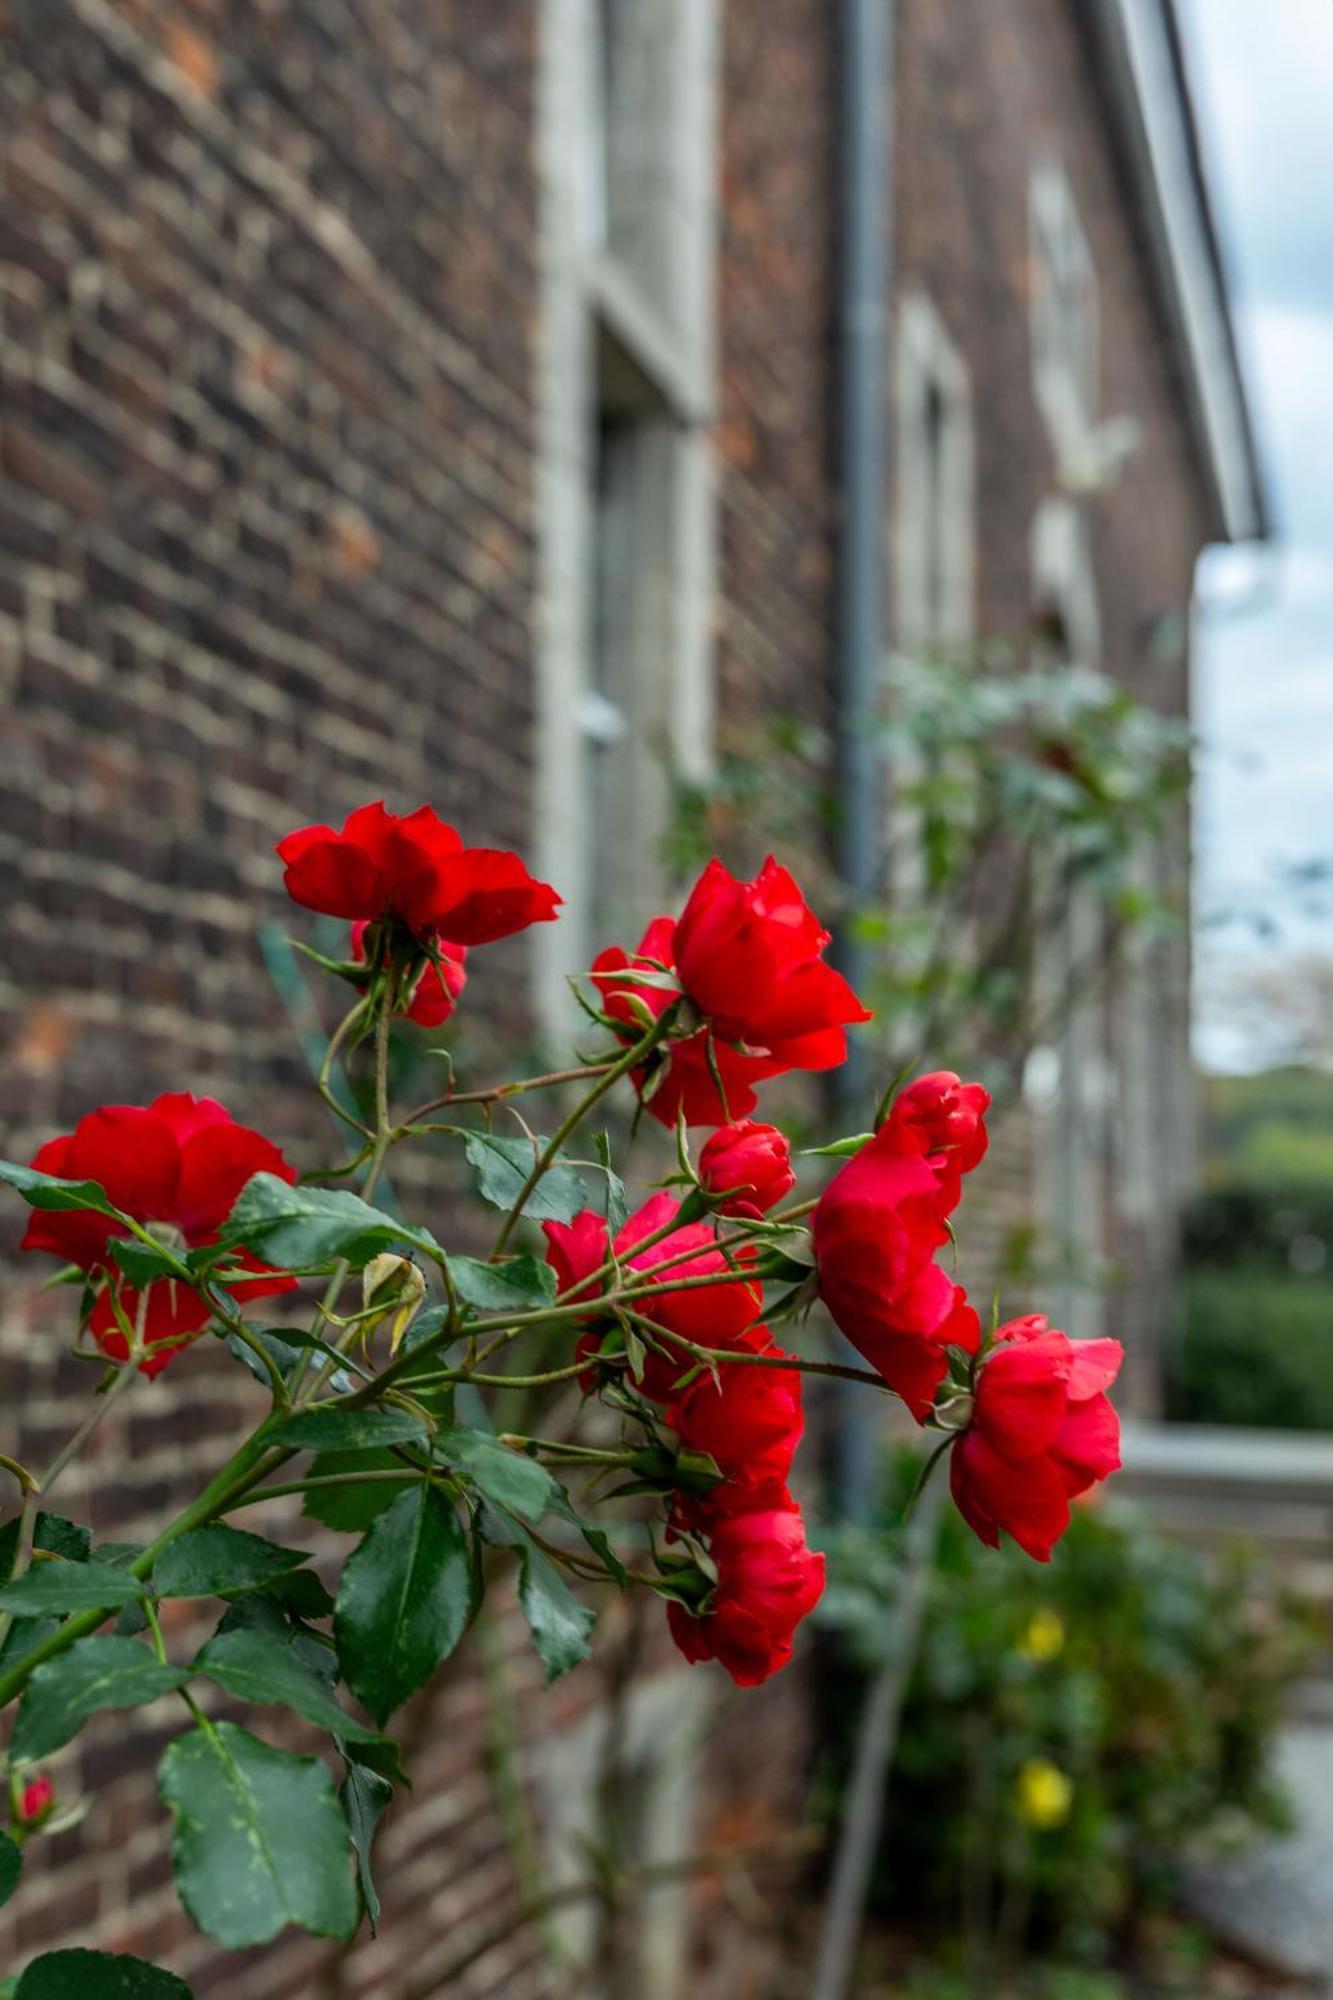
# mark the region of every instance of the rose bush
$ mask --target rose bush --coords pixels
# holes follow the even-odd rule
[[[793,1493],[803,1428],[802,1374],[835,1375],[896,1396],[954,1452],[953,1485],[963,1516],[989,1544],[1005,1533],[1042,1558],[1067,1523],[1070,1501],[1117,1463],[1115,1418],[1105,1394],[1120,1360],[1116,1342],[1075,1343],[1033,1318],[983,1338],[978,1316],[940,1260],[964,1186],[985,1155],[987,1092],[946,1072],[919,1077],[884,1107],[878,1130],[832,1148],[849,1157],[822,1192],[799,1200],[790,1141],[748,1115],[770,1078],[836,1066],[866,1008],[824,957],[830,938],[775,860],[745,884],[711,861],[675,919],[656,917],[633,954],[608,949],[593,962],[586,1005],[607,1041],[572,1069],[461,1088],[448,1061],[439,1095],[411,1109],[390,1101],[390,1036],[397,1021],[438,1031],[464,1002],[466,953],[555,916],[560,898],[512,853],[470,847],[427,806],[401,818],[377,803],[277,843],[294,902],[353,925],[345,961],[310,956],[350,988],[350,1005],[330,1035],[317,1087],[353,1143],[353,1157],[299,1177],[279,1146],[204,1097],[169,1092],[146,1107],[104,1105],[1,1176],[33,1209],[23,1248],[52,1256],[77,1289],[78,1336],[109,1362],[85,1419],[44,1470],[0,1453],[21,1505],[0,1533],[0,1704],[16,1707],[6,1756],[11,1833],[0,1837],[0,1895],[14,1892],[26,1842],[77,1814],[45,1763],[102,1713],[176,1694],[187,1718],[159,1767],[180,1896],[195,1922],[228,1947],[262,1944],[287,1923],[341,1938],[378,1912],[370,1865],[375,1825],[403,1774],[386,1725],[461,1643],[496,1566],[517,1565],[519,1599],[548,1678],[572,1668],[589,1651],[595,1587],[656,1592],[680,1653],[754,1687],[786,1664],[825,1579]],[[89,1530],[50,1511],[51,1491],[116,1399],[212,1334],[254,1374],[268,1400],[246,1438],[145,1546],[94,1548]],[[487,1259],[461,1254],[375,1197],[393,1150],[423,1137],[458,1146],[499,1223]],[[676,1136],[676,1171],[631,1211],[604,1135],[575,1146],[595,1107],[620,1085]],[[504,1433],[459,1418],[454,1398],[575,1384],[597,1416],[589,1439]],[[312,1518],[357,1537],[329,1594],[303,1554],[233,1525],[233,1515],[294,1493]],[[342,1769],[290,1754],[200,1704],[208,1688],[289,1710],[325,1731]],[[870,1366],[862,1369],[782,1344],[773,1328],[803,1322],[818,1297]],[[175,1657],[160,1608],[179,1598],[223,1606],[215,1632],[192,1657]],[[501,1107],[560,1091],[552,1137],[495,1129]],[[555,1366],[512,1366],[520,1342],[558,1343]],[[332,1087],[340,1056],[365,1066],[361,1097]],[[638,1509],[594,1520],[612,1476]],[[282,1296],[281,1325],[251,1316],[257,1300]],[[694,1161],[690,1128],[712,1126]]]

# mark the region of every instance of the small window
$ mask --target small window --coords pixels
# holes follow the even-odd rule
[[[898,471],[894,561],[895,627],[900,646],[907,650],[935,651],[964,643],[972,634],[975,519],[973,415],[968,371],[937,312],[922,292],[909,292],[901,304],[897,331],[896,440]]]
[[[1067,176],[1062,168],[1050,162],[1033,174],[1030,209],[1031,253],[1031,331],[1035,393],[1059,457],[1074,456],[1098,417],[1098,306],[1094,267]]]

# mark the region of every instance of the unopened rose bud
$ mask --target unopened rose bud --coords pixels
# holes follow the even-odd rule
[[[699,1160],[699,1183],[715,1200],[720,1214],[757,1219],[777,1205],[796,1185],[788,1140],[775,1127],[747,1119],[725,1126],[714,1132],[703,1148]]]
[[[22,1825],[27,1828],[34,1828],[42,1823],[50,1814],[55,1804],[55,1794],[53,1782],[49,1776],[42,1772],[29,1780],[23,1787],[20,1795],[18,1816]]]
[[[411,1259],[395,1253],[385,1252],[373,1258],[363,1271],[363,1307],[374,1315],[363,1322],[364,1337],[368,1338],[386,1319],[393,1318],[389,1354],[395,1355],[409,1325],[426,1297],[426,1286],[423,1274]]]

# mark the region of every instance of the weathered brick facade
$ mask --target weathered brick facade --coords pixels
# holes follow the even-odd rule
[[[523,0],[0,0],[0,851],[8,945],[0,971],[0,1137],[18,1158],[93,1105],[185,1086],[212,1091],[308,1161],[328,1147],[294,1033],[259,951],[259,923],[286,919],[271,842],[289,827],[382,794],[401,807],[428,798],[476,840],[530,848],[535,655],[540,627],[536,516],[541,205],[534,144],[541,7]],[[1108,666],[1170,710],[1189,701],[1184,649],[1163,665],[1147,640],[1166,613],[1184,611],[1209,514],[1176,377],[1074,8],[1057,0],[902,0],[895,105],[897,275],[926,289],[968,368],[976,417],[976,630],[1022,638],[1032,619],[1030,527],[1054,475],[1031,384],[1028,180],[1039,151],[1058,156],[1074,188],[1098,273],[1102,413],[1136,416],[1144,439],[1121,481],[1088,503]],[[726,0],[719,6],[715,652],[722,725],[787,708],[824,732],[832,726],[839,512],[836,478],[837,12],[822,0]],[[389,1815],[379,1847],[385,1935],[344,1955],[291,1932],[240,1969],[190,1932],[170,1893],[151,1738],[104,1723],[58,1761],[62,1788],[92,1801],[83,1826],[32,1851],[21,1895],[0,1915],[0,1971],[55,1939],[142,1951],[207,1993],[424,2000],[451,1959],[520,1899],[501,1766],[510,1706],[539,1814],[542,1776],[529,1739],[577,1729],[599,1696],[596,1666],[542,1698],[524,1634],[504,1621],[485,1674],[474,1651],[407,1715],[417,1791]],[[142,1536],[197,1466],[217,1462],[255,1401],[248,1380],[198,1349],[109,1424],[62,1501],[112,1538]],[[765,1750],[753,1757],[730,1704],[709,1759],[724,1781],[702,1797],[699,1844],[765,1836],[795,1819],[802,1771],[800,1681],[789,1675],[744,1709]],[[8,1285],[2,1334],[6,1395],[38,1460],[64,1436],[85,1366],[63,1355],[56,1307],[27,1298],[25,1272]],[[716,1921],[706,1888],[683,1902],[702,1916],[700,1993],[803,1994],[776,1971],[769,1925]],[[555,1993],[540,1929],[516,1927],[448,1990],[469,2000]],[[520,1036],[532,1017],[522,942],[479,954],[468,999],[475,1021]],[[1112,1219],[1118,1254],[1154,1276],[1135,1309],[1150,1309],[1165,1242]],[[1015,1213],[1029,1201],[1022,1145],[1009,1169]],[[1185,1059],[1177,1017],[1163,1059]]]

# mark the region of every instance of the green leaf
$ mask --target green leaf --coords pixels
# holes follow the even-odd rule
[[[73,1561],[87,1560],[91,1539],[90,1530],[53,1514],[39,1513],[34,1524],[34,1548],[62,1556]],[[53,1617],[15,1619],[0,1647],[0,1670],[5,1669],[54,1632],[60,1620]],[[0,1577],[8,1578],[13,1570],[17,1545],[18,1521],[15,1517],[0,1527]]]
[[[13,1989],[15,2000],[191,2000],[191,1991],[181,1979],[138,1958],[75,1948],[48,1953],[30,1963]]]
[[[543,1260],[524,1254],[493,1264],[466,1257],[450,1257],[449,1268],[455,1292],[466,1302],[488,1313],[522,1313],[541,1309],[554,1301],[556,1294],[555,1270]]]
[[[371,1849],[378,1822],[393,1796],[393,1786],[376,1772],[355,1759],[348,1758],[345,1781],[340,1796],[347,1819],[357,1860],[358,1880],[372,1935],[377,1934],[381,1907],[371,1871]]]
[[[466,1540],[453,1505],[428,1481],[414,1482],[377,1520],[346,1563],[338,1593],[335,1629],[344,1678],[371,1715],[381,1724],[456,1647],[473,1611],[473,1573]]]
[[[196,1657],[192,1670],[203,1674],[243,1700],[260,1705],[287,1706],[306,1719],[350,1741],[376,1738],[377,1731],[349,1716],[334,1699],[319,1676],[303,1663],[287,1641],[255,1629],[235,1629],[215,1635]]]
[[[578,1530],[588,1546],[604,1565],[621,1590],[625,1589],[628,1581],[624,1566],[611,1544],[605,1532],[579,1515],[563,1486],[557,1485],[550,1506],[552,1512]]]
[[[15,1189],[30,1206],[47,1211],[72,1210],[90,1210],[126,1223],[129,1218],[111,1203],[103,1188],[94,1181],[75,1181],[51,1176],[24,1165],[0,1160],[0,1183],[6,1183]]]
[[[412,1473],[391,1451],[385,1450],[370,1452],[332,1452],[317,1455],[310,1463],[310,1477],[326,1478],[352,1472],[402,1470],[402,1480],[387,1479],[314,1488],[303,1495],[302,1514],[340,1532],[362,1534],[414,1479]]]
[[[611,1146],[608,1134],[601,1132],[596,1135],[595,1144],[605,1183],[603,1210],[610,1236],[614,1238],[624,1226],[628,1218],[628,1202],[624,1181],[614,1172],[611,1161]]]
[[[30,1616],[54,1615],[99,1608],[114,1609],[143,1596],[144,1584],[109,1565],[69,1561],[57,1556],[38,1563],[26,1573],[0,1590],[0,1609]]]
[[[398,1444],[427,1445],[430,1434],[422,1419],[411,1411],[396,1409],[330,1409],[309,1409],[280,1422],[265,1434],[268,1442],[297,1449],[348,1452],[379,1449]]]
[[[348,1744],[343,1751],[345,1760],[365,1767],[395,1787],[411,1788],[411,1784],[403,1765],[399,1745],[388,1737],[379,1737],[371,1741]]]
[[[576,1599],[553,1564],[534,1546],[530,1545],[522,1552],[518,1592],[519,1600],[549,1682],[585,1659],[590,1651],[590,1637],[597,1615]]]
[[[143,1287],[159,1279],[170,1278],[181,1280],[181,1258],[157,1245],[144,1243],[140,1238],[112,1239],[110,1250],[115,1263],[134,1286]]]
[[[80,1639],[67,1652],[35,1668],[21,1701],[11,1747],[14,1756],[27,1760],[45,1758],[71,1740],[91,1715],[104,1710],[136,1707],[180,1688],[189,1677],[184,1670],[160,1662],[147,1647],[130,1638],[111,1635]]]
[[[282,1376],[286,1378],[300,1357],[297,1345],[289,1342],[276,1330],[256,1327],[249,1330],[253,1339],[257,1341],[272,1358]],[[271,1388],[271,1378],[261,1359],[249,1344],[235,1333],[231,1332],[225,1335],[226,1346],[235,1359],[239,1360],[265,1388]]]
[[[263,1255],[266,1261],[287,1269],[304,1269],[326,1265],[342,1258],[357,1270],[382,1251],[406,1244],[438,1257],[438,1246],[429,1232],[409,1226],[376,1209],[348,1191],[309,1186],[294,1187],[270,1174],[254,1175],[239,1196],[225,1227],[224,1242],[240,1244]]]
[[[17,1887],[22,1867],[22,1851],[9,1835],[0,1833],[0,1906],[8,1902]]]
[[[225,1720],[196,1729],[169,1745],[159,1768],[159,1796],[175,1816],[173,1858],[178,1894],[193,1921],[219,1943],[231,1949],[267,1942],[289,1921],[315,1934],[344,1938],[352,1933],[360,1913],[349,1860],[349,1829],[324,1763],[278,1750]]]
[[[486,1500],[517,1513],[524,1520],[536,1522],[557,1494],[556,1482],[550,1473],[537,1462],[500,1444],[496,1438],[481,1430],[457,1429],[441,1433],[435,1444],[436,1455],[445,1462],[464,1471]]]
[[[215,1525],[189,1531],[163,1550],[154,1567],[153,1588],[158,1597],[191,1597],[222,1596],[262,1588],[284,1573],[298,1567],[309,1559],[309,1553],[287,1549],[254,1534]]]
[[[296,1617],[306,1620],[317,1620],[331,1615],[334,1609],[334,1600],[317,1574],[309,1569],[297,1569],[280,1574],[264,1587],[263,1595],[277,1600]]]
[[[331,1688],[337,1679],[337,1660],[332,1644],[307,1628],[274,1599],[270,1591],[241,1598],[229,1604],[216,1629],[215,1637],[235,1631],[255,1631],[275,1642],[291,1648],[305,1669],[316,1676],[326,1688]]]
[[[511,1210],[546,1141],[540,1138],[533,1142],[521,1137],[498,1137],[485,1132],[468,1133],[463,1146],[467,1157],[477,1173],[478,1190],[482,1198],[501,1209]],[[568,1222],[590,1205],[587,1190],[579,1173],[570,1166],[555,1164],[548,1170],[526,1200],[522,1212],[536,1220],[548,1219]]]

